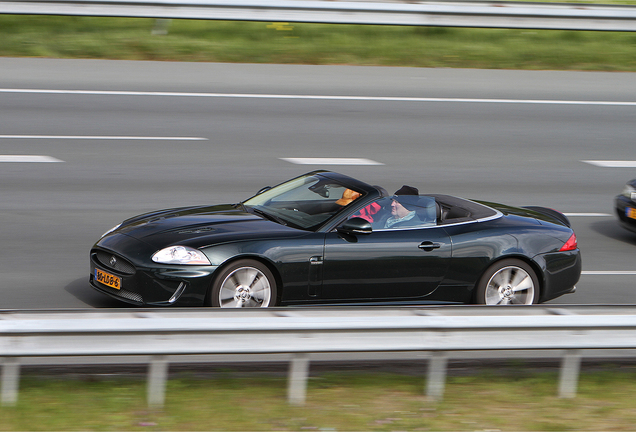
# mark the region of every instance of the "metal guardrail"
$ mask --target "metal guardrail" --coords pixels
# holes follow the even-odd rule
[[[272,22],[294,22],[426,26],[543,29],[618,31],[636,31],[636,7],[628,6],[510,2],[410,2],[406,3],[367,1],[281,0],[19,0],[10,1],[0,0],[0,14],[68,15],[124,17],[142,17],[168,19],[199,19]]]
[[[165,387],[169,363],[273,361],[289,362],[288,401],[301,406],[305,400],[310,361],[381,360],[397,359],[428,362],[426,393],[432,400],[443,397],[448,359],[511,358],[562,359],[558,396],[573,397],[576,393],[581,358],[636,358],[636,306],[613,307],[586,306],[570,307],[539,306],[498,308],[469,306],[464,307],[358,308],[345,307],[323,308],[276,308],[259,310],[149,309],[53,311],[0,311],[0,358],[2,365],[1,404],[10,405],[17,403],[21,365],[88,364],[148,364],[148,403],[152,406],[163,405],[165,397]]]

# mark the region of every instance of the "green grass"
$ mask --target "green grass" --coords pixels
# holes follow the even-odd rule
[[[582,373],[577,398],[560,400],[557,396],[558,373],[512,367],[505,374],[499,371],[449,377],[443,402],[435,403],[424,397],[424,378],[394,374],[374,373],[330,373],[311,378],[305,407],[291,407],[286,402],[286,377],[254,375],[240,378],[225,374],[212,378],[177,377],[168,382],[166,406],[162,409],[148,410],[145,399],[145,381],[141,377],[121,378],[64,379],[28,376],[22,380],[18,406],[0,408],[0,431],[66,430],[131,431],[198,430],[250,431],[283,430],[393,431],[402,430],[472,431],[481,430],[548,431],[578,430],[609,431],[633,430],[636,423],[636,372],[633,368],[612,373],[606,371]]]
[[[87,58],[200,62],[272,63],[285,64],[330,64],[544,70],[636,71],[636,33],[620,32],[589,32],[382,26],[370,26],[209,21],[199,20],[172,20],[167,35],[152,35],[156,20],[149,19],[0,15],[0,56],[14,57]]]

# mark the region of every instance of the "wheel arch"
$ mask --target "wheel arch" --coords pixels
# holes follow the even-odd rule
[[[543,293],[545,282],[543,269],[541,267],[536,261],[524,255],[518,254],[511,254],[498,257],[490,262],[483,270],[477,279],[473,287],[472,301],[475,302],[475,296],[477,295],[479,284],[484,274],[494,265],[502,261],[510,259],[515,259],[523,262],[529,265],[534,272],[539,284],[538,289],[539,293],[538,297],[540,302]]]
[[[274,306],[279,305],[280,301],[282,298],[282,293],[283,289],[282,278],[278,269],[271,260],[259,255],[246,254],[244,255],[239,255],[231,257],[218,266],[214,273],[204,299],[204,304],[208,304],[210,299],[210,289],[214,284],[219,274],[227,267],[238,261],[247,259],[259,262],[267,267],[274,277],[275,279],[277,290],[276,301]]]

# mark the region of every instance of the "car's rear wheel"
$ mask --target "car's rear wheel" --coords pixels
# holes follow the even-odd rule
[[[537,303],[539,298],[539,284],[535,271],[526,263],[517,259],[507,259],[498,262],[489,267],[482,276],[478,284],[475,297],[476,303],[488,305],[531,304]]]
[[[211,306],[227,308],[262,307],[274,306],[277,298],[277,291],[276,282],[270,270],[263,264],[257,261],[245,259],[237,261],[224,268],[216,278],[210,290],[208,302]]]

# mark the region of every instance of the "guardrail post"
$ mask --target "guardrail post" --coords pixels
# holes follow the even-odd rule
[[[309,358],[308,354],[296,354],[291,358],[288,379],[288,404],[301,406],[305,404],[309,365]]]
[[[447,356],[445,352],[434,352],[429,362],[426,391],[426,395],[433,400],[441,400],[443,396],[445,388],[446,371],[447,361]]]
[[[564,398],[572,398],[576,396],[581,359],[579,350],[567,350],[562,359],[560,374],[559,391],[559,397]]]
[[[153,356],[149,364],[147,391],[147,395],[148,405],[151,407],[163,407],[165,400],[165,394],[168,371],[168,362],[166,356]]]
[[[18,395],[20,372],[20,366],[19,359],[15,357],[7,357],[2,362],[1,394],[0,401],[2,405],[12,406],[16,404],[18,399]]]

